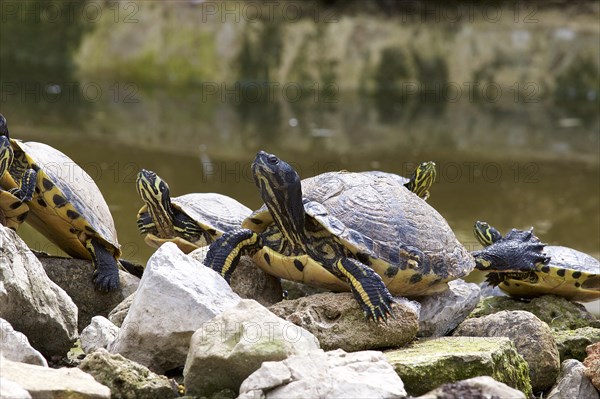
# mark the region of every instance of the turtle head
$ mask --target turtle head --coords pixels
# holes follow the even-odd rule
[[[0,136],[5,136],[8,138],[10,138],[9,134],[7,121],[5,117],[1,114],[0,115]]]
[[[173,214],[171,204],[169,185],[153,171],[143,169],[137,174],[136,187],[140,196],[146,204],[155,222],[162,226],[168,226],[172,225],[172,220]]]
[[[299,244],[303,241],[300,236],[304,231],[304,209],[302,198],[301,179],[292,166],[272,154],[261,151],[257,154],[252,166],[252,170],[255,182],[261,193],[261,197],[281,230],[291,241]]]
[[[408,189],[417,195],[425,200],[429,197],[429,190],[436,178],[436,166],[435,162],[431,161],[427,161],[422,163],[416,168],[411,177],[409,182],[405,184]]]
[[[486,222],[480,221],[476,221],[474,225],[473,232],[480,244],[484,246],[488,246],[496,242],[502,238],[502,236],[498,230],[491,226]]]
[[[10,140],[5,136],[0,136],[0,178],[7,171],[12,163],[13,157],[13,152],[10,144]]]

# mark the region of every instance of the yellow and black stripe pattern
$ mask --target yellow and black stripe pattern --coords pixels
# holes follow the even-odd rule
[[[436,164],[432,161],[422,163],[416,168],[411,177],[409,182],[405,184],[405,187],[426,201],[430,195],[429,190],[436,178],[437,173],[436,170]]]

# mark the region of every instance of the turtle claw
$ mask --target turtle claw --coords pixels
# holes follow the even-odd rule
[[[96,289],[103,292],[109,292],[114,291],[118,289],[120,285],[119,275],[118,270],[112,271],[103,271],[96,269],[94,272],[92,279]]]
[[[378,301],[374,301],[371,307],[361,301],[359,301],[364,313],[367,320],[372,320],[376,323],[382,322],[384,323],[388,322],[388,318],[396,319],[393,309],[393,305],[395,302],[394,298],[387,292],[379,296]]]

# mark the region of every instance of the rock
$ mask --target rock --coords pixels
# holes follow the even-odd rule
[[[123,357],[117,354],[111,354],[104,349],[99,349],[85,358],[78,367],[82,370],[92,375],[95,380],[104,385],[110,388],[113,397],[128,399],[142,398],[149,399],[163,399],[174,398],[179,395],[174,391],[171,383],[167,377],[153,373],[146,367]]]
[[[419,320],[419,329],[418,336],[425,337],[437,337],[444,336],[457,327],[460,323],[466,319],[471,312],[477,305],[480,299],[480,289],[478,285],[473,283],[467,283],[460,279],[448,282],[449,289],[439,294],[426,297],[419,301],[421,305]]]
[[[534,298],[528,302],[508,297],[490,297],[482,300],[469,317],[480,317],[506,310],[523,310],[534,314],[541,320],[545,322],[552,328],[560,330],[571,330],[586,327],[591,327],[600,328],[600,321],[587,311],[583,305],[568,300],[562,297],[551,295],[545,295],[540,297]]]
[[[32,399],[30,394],[18,384],[12,381],[0,377],[0,398],[5,399]]]
[[[371,349],[400,347],[412,341],[415,337],[418,330],[418,304],[411,303],[405,299],[399,299],[395,307],[395,319],[389,319],[387,323],[376,323],[366,320],[362,311],[351,293],[335,293],[327,292],[293,300],[283,301],[270,307],[271,311],[280,317],[309,331],[316,336],[324,350],[343,349],[348,352]]]
[[[406,348],[385,352],[385,356],[402,380],[409,395],[417,396],[425,393],[443,384],[456,382],[478,376],[487,375],[514,388],[520,390],[528,397],[532,394],[529,376],[529,368],[522,356],[517,352],[513,343],[507,338],[449,337],[430,339],[415,343]]]
[[[596,342],[600,342],[600,328],[584,327],[574,330],[554,330],[553,333],[559,352],[561,361],[569,359],[574,359],[582,361],[586,358],[586,347]]]
[[[291,300],[297,299],[320,293],[331,292],[324,288],[314,287],[303,283],[287,280],[282,280],[281,284],[284,291],[284,295],[286,299]]]
[[[0,356],[0,369],[2,372],[2,379],[12,381],[20,386],[30,394],[34,398],[72,398],[109,399],[111,395],[110,389],[94,380],[92,376],[76,368],[64,368],[56,369],[23,363],[13,362]]]
[[[132,304],[135,297],[135,293],[133,293],[130,295],[121,302],[109,313],[108,318],[112,323],[118,327],[122,327],[121,326]]]
[[[600,390],[600,342],[594,344],[587,347],[586,350],[588,356],[585,359],[583,363],[586,368],[585,375],[589,378],[596,389]]]
[[[255,300],[264,306],[269,306],[283,300],[283,292],[280,279],[266,273],[255,264],[250,256],[242,256],[236,269],[231,277],[230,284],[232,290],[242,298]],[[208,248],[210,247],[206,246],[193,251],[188,255],[203,264]]]
[[[107,348],[110,343],[115,340],[119,330],[120,329],[107,319],[101,316],[96,316],[92,318],[90,325],[85,328],[80,335],[81,347],[84,353],[88,354],[100,348]]]
[[[561,366],[561,372],[558,381],[550,393],[548,394],[547,399],[571,399],[575,398],[598,399],[599,395],[589,378],[584,375],[585,367],[579,360],[570,359],[563,362]]]
[[[279,362],[266,362],[243,382],[240,388],[240,395],[238,399],[262,398],[266,399],[287,398],[404,398],[406,394],[401,380],[381,352],[373,351],[367,351],[347,353],[340,349],[331,352],[315,351],[308,354],[296,355]]]
[[[486,337],[508,337],[513,341],[518,351],[528,363],[532,388],[534,392],[543,391],[553,386],[560,370],[560,362],[558,350],[551,331],[548,325],[529,312],[521,311],[503,311],[487,316],[467,320],[458,327],[452,335],[457,336]]]
[[[119,271],[120,287],[117,291],[107,293],[96,290],[92,281],[92,277],[94,270],[92,263],[86,260],[49,256],[38,256],[49,278],[63,289],[72,299],[79,309],[78,322],[78,330],[81,331],[90,324],[92,317],[99,315],[107,317],[110,311],[124,299],[137,289],[140,279],[124,271]]]
[[[48,357],[54,355],[65,355],[77,337],[77,308],[66,292],[48,278],[41,264],[25,244],[14,231],[0,225],[0,317],[6,320],[18,331],[26,335],[32,346]]]
[[[127,358],[142,364],[159,373],[181,366],[185,363],[191,336],[205,322],[238,303],[240,298],[232,292],[225,280],[216,273],[183,253],[172,243],[164,243],[150,258],[133,301],[116,338],[107,349],[112,353],[119,353]]]
[[[210,395],[226,388],[237,392],[242,382],[260,367],[263,362],[283,360],[292,355],[302,354],[319,348],[319,343],[311,333],[276,316],[254,300],[242,300],[238,305],[227,310],[202,326],[192,337],[184,371],[186,394],[199,396]]]
[[[0,318],[0,352],[2,356],[9,360],[47,367],[48,365],[46,359],[35,349],[29,344],[29,341],[25,335],[19,332],[14,330],[10,323],[5,320]]]
[[[481,399],[527,399],[524,393],[495,380],[488,376],[481,376],[453,383],[446,384],[426,394],[414,399]]]

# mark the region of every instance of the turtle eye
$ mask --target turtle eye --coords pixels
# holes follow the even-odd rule
[[[275,156],[274,155],[270,155],[267,159],[268,163],[272,165],[277,165],[279,163],[279,159]]]
[[[159,187],[160,192],[163,193],[167,190],[166,184],[164,182],[160,182]]]

